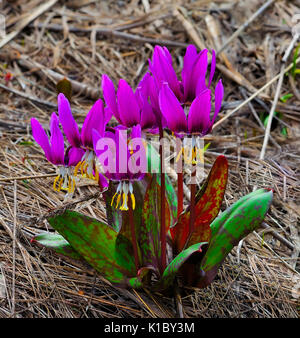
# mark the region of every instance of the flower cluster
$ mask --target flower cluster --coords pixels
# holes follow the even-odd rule
[[[186,50],[182,72],[182,79],[178,80],[172,64],[172,58],[166,47],[156,46],[148,70],[134,91],[124,79],[120,79],[116,90],[111,79],[104,73],[102,77],[102,89],[104,102],[100,99],[96,101],[86,116],[80,132],[73,116],[69,101],[61,92],[58,96],[58,116],[53,112],[50,122],[50,142],[45,131],[37,120],[33,118],[31,122],[33,137],[42,148],[48,161],[58,167],[58,173],[53,186],[56,191],[64,190],[71,194],[74,190],[79,175],[97,181],[102,188],[107,187],[109,180],[118,182],[116,206],[120,205],[121,210],[127,210],[127,199],[130,194],[134,206],[134,196],[132,192],[132,182],[143,178],[145,172],[132,172],[130,166],[130,158],[136,151],[127,147],[120,151],[120,145],[127,141],[120,138],[121,131],[132,130],[129,139],[145,138],[146,133],[157,133],[159,127],[167,128],[178,137],[191,136],[203,136],[209,132],[220,110],[223,97],[223,88],[221,80],[217,83],[214,93],[214,113],[211,119],[211,113],[213,102],[211,87],[215,69],[216,60],[214,50],[212,54],[210,71],[208,76],[208,50],[203,50],[198,53],[195,46],[191,45]],[[106,158],[99,146],[99,140],[110,139],[116,147],[110,154],[115,164],[113,170],[105,165],[108,155],[106,151]],[[120,125],[114,128],[107,128],[107,125],[113,115]],[[65,151],[64,146],[64,137],[60,129],[60,123],[69,145]],[[141,149],[146,153],[145,140]],[[128,155],[120,161],[119,157],[124,154]],[[120,171],[124,165],[126,170]],[[122,197],[123,201],[119,203]]]
[[[96,181],[102,190],[102,197],[106,205],[106,221],[100,221],[70,210],[49,214],[48,221],[59,234],[54,233],[38,234],[33,240],[68,257],[84,259],[113,284],[123,287],[140,288],[163,291],[176,289],[174,282],[176,277],[185,285],[203,288],[210,284],[216,276],[218,269],[228,254],[239,241],[260,226],[271,204],[273,192],[269,189],[259,189],[243,197],[232,206],[219,215],[226,187],[228,175],[228,163],[224,155],[217,157],[201,190],[197,190],[196,178],[197,164],[203,163],[203,157],[198,161],[199,150],[205,150],[201,145],[202,137],[211,131],[214,122],[221,108],[224,93],[221,79],[212,90],[216,64],[216,54],[212,51],[209,70],[208,50],[198,52],[193,44],[186,49],[180,81],[172,65],[172,58],[167,48],[156,46],[147,72],[134,91],[124,79],[119,80],[117,89],[107,75],[102,75],[102,88],[104,103],[100,98],[90,109],[80,130],[72,114],[69,101],[62,93],[58,95],[58,114],[52,113],[50,121],[50,138],[36,119],[31,120],[33,137],[42,148],[48,161],[58,167],[58,174],[52,187],[57,191],[64,190],[71,195],[80,176]],[[190,197],[189,206],[184,209],[183,192],[183,170],[177,171],[177,194],[164,168],[167,156],[182,169],[182,157],[185,165],[191,163]],[[171,132],[177,154],[168,156],[163,148],[164,134],[167,129]],[[159,152],[149,141],[149,134],[159,134]],[[109,122],[113,116],[119,124],[114,127]],[[191,155],[186,163],[187,149]],[[65,137],[69,143],[65,150]],[[151,172],[147,171],[151,162]]]

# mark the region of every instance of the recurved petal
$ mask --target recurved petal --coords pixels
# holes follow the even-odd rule
[[[188,129],[190,133],[204,134],[209,129],[210,125],[211,98],[210,90],[207,89],[194,99],[190,108],[188,118]]]
[[[106,104],[111,110],[114,115],[119,122],[121,123],[116,100],[116,94],[114,85],[111,79],[105,74],[103,74],[102,77],[102,86],[103,96]]]
[[[73,117],[70,106],[69,102],[65,96],[61,92],[58,96],[58,109],[59,119],[62,125],[63,129],[64,132],[70,144],[74,147],[80,147],[81,141],[79,132],[78,127]]]
[[[109,182],[103,174],[99,173],[99,185],[101,185],[101,188],[106,188],[107,186],[108,188]]]
[[[223,98],[224,94],[224,90],[222,82],[222,80],[220,79],[216,86],[215,91],[215,110],[213,118],[211,122],[211,124],[212,126],[221,108]]]
[[[153,62],[149,66],[152,73],[160,87],[164,82],[167,82],[174,93],[181,101],[182,95],[180,88],[180,84],[177,78],[176,73],[172,65],[172,61],[170,53],[165,51],[167,50],[159,46],[155,46],[153,54]]]
[[[85,152],[82,148],[77,148],[71,147],[71,148],[68,153],[68,161],[67,165],[71,167],[72,166],[74,166],[75,167],[81,160]]]
[[[60,165],[64,165],[64,138],[62,133],[59,127],[59,121],[57,115],[54,113],[52,113],[50,123],[50,130],[51,136],[50,140],[51,146],[51,161],[53,164]]]
[[[134,125],[139,123],[140,121],[140,109],[137,102],[134,94],[131,88],[125,80],[121,79],[120,79],[117,93],[118,107],[120,117],[122,124],[128,127],[132,127]]]
[[[208,51],[207,49],[203,50],[202,50],[198,57],[198,58],[193,68],[193,72],[191,83],[192,83],[192,87],[194,90],[194,95],[197,96],[204,90],[207,88],[206,85],[205,78],[206,80],[206,74],[208,66],[208,61],[207,57]]]
[[[48,137],[45,131],[37,119],[33,118],[31,120],[32,135],[34,139],[40,146],[43,150],[48,161],[51,161],[51,149]]]
[[[185,132],[187,129],[187,121],[185,113],[180,103],[172,91],[167,84],[163,84],[159,94],[159,103],[161,111],[163,115],[166,120],[168,128],[174,132]]]
[[[101,99],[98,99],[94,104],[87,115],[83,124],[81,132],[81,138],[82,144],[86,147],[93,147],[92,130],[95,129],[103,136],[104,132],[104,110],[103,103]]]
[[[191,88],[191,78],[192,74],[193,66],[197,58],[197,50],[195,46],[193,45],[189,45],[186,50],[186,51],[183,62],[182,77],[182,83],[184,90],[184,100],[186,101],[191,94],[190,92]]]

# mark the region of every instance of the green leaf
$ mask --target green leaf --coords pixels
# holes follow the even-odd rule
[[[295,78],[296,75],[298,70],[296,69],[297,67],[297,61],[296,63],[299,54],[300,44],[296,47],[293,57],[293,66],[291,70],[291,73],[294,78]]]
[[[261,224],[270,207],[273,195],[272,191],[267,189],[260,189],[250,194],[245,196],[240,200],[236,202],[233,206],[217,217],[211,225],[212,231],[212,237],[207,250],[201,262],[200,269],[205,272],[205,276],[199,280],[196,286],[201,288],[205,287],[211,283],[215,277],[219,267],[233,247],[239,243],[239,241],[258,228]]]
[[[155,285],[154,289],[160,290],[164,290],[171,286],[172,286],[174,279],[179,272],[187,261],[192,258],[193,255],[201,255],[202,247],[203,245],[208,243],[196,243],[183,251],[176,256],[165,269],[161,278],[157,284]],[[201,274],[200,270],[198,274]]]
[[[128,279],[136,276],[135,265],[134,261],[132,243],[124,236],[118,235],[116,231],[103,222],[94,219],[73,211],[67,210],[63,213],[47,219],[53,228],[58,231],[83,258],[109,281],[119,286],[128,286]]]
[[[287,132],[287,127],[283,127],[281,131],[281,134],[286,137],[288,133]]]
[[[161,190],[160,186],[157,182],[155,175],[154,174],[148,186],[145,194],[142,215],[142,222],[141,227],[137,233],[139,246],[140,246],[143,266],[152,266],[157,272],[160,263],[161,251],[161,242],[160,238],[161,226]],[[169,230],[171,218],[170,214],[170,210],[167,199],[165,197],[165,215],[164,215],[166,230],[166,234]]]
[[[53,233],[42,233],[32,238],[31,242],[36,243],[42,246],[53,250],[57,253],[68,257],[74,259],[82,259],[82,258],[70,245],[61,235]]]
[[[289,93],[287,94],[282,96],[280,99],[281,102],[286,103],[289,99],[293,97],[293,94]]]

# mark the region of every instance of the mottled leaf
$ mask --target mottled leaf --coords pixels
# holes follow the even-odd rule
[[[132,244],[125,236],[118,236],[116,231],[103,222],[91,218],[73,211],[67,210],[62,214],[49,218],[49,222],[70,244],[84,259],[108,280],[113,283],[120,286],[128,286],[128,279],[136,276]]]
[[[228,175],[228,162],[224,156],[219,156],[216,160],[205,183],[196,197],[195,212],[196,216],[194,226],[194,231],[189,239],[189,231],[190,211],[188,207],[180,216],[177,223],[170,229],[173,240],[175,252],[180,252],[184,248],[200,242],[209,242],[211,234],[210,224],[218,214],[222,203],[226,187]]]
[[[161,278],[157,285],[153,288],[160,290],[163,290],[168,288],[168,287],[172,286],[175,276],[177,275],[182,268],[185,263],[194,255],[200,254],[202,250],[202,246],[206,244],[207,243],[196,243],[183,251],[176,256],[165,269]]]
[[[167,173],[165,173],[165,175],[166,199],[167,197],[169,205],[170,206],[171,214],[173,218],[172,223],[177,217],[177,205],[178,207],[177,195],[173,185]],[[147,154],[148,158],[148,173],[152,172],[152,168],[156,169],[156,170],[158,174],[154,176],[156,176],[158,184],[161,185],[161,179],[159,174],[160,172],[160,159],[159,154],[153,146],[148,142]],[[145,177],[145,182],[149,183],[153,175],[149,174]]]
[[[139,232],[137,233],[139,246],[140,246],[143,266],[151,266],[156,269],[159,267],[161,254],[161,242],[160,238],[161,226],[161,189],[154,174],[151,180],[146,191],[144,201],[142,216],[142,225]],[[165,216],[164,214],[166,229],[166,233],[168,232],[170,225],[170,210],[166,197],[165,200]]]
[[[259,227],[263,220],[270,206],[272,200],[273,194],[271,190],[261,189],[253,193],[243,197],[240,201],[236,202],[231,208],[217,217],[211,226],[213,230],[213,235],[208,248],[201,262],[200,269],[205,272],[205,276],[198,281],[197,286],[202,288],[207,286],[212,282],[216,275],[219,267],[233,247],[238,244],[240,240]]]
[[[36,243],[42,246],[53,250],[57,253],[68,257],[74,259],[82,259],[82,258],[71,246],[65,239],[65,238],[58,234],[52,233],[42,233],[37,235],[32,238],[31,242]]]

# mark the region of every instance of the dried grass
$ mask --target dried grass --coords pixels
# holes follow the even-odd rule
[[[55,193],[52,189],[54,167],[46,161],[40,148],[32,142],[29,125],[30,117],[38,117],[46,126],[56,101],[55,81],[48,69],[100,91],[101,73],[108,73],[116,83],[121,76],[135,86],[145,72],[155,41],[191,43],[191,31],[187,32],[186,27],[191,27],[205,46],[213,49],[215,41],[207,33],[205,17],[209,13],[220,28],[220,39],[223,44],[260,6],[261,2],[213,1],[120,1],[115,2],[75,0],[57,4],[24,29],[9,43],[0,50],[1,65],[3,76],[10,71],[14,78],[1,90],[0,107],[0,204],[0,317],[176,317],[174,300],[157,294],[123,290],[113,287],[85,263],[75,263],[29,243],[33,234],[51,229],[46,221],[39,221],[40,216],[75,200],[74,209],[100,219],[106,214],[103,205],[96,197],[97,189],[90,181],[81,183],[72,200],[65,200],[64,193]],[[230,163],[230,178],[222,209],[230,205],[243,195],[252,191],[253,187],[272,187],[275,192],[274,202],[265,222],[272,228],[263,228],[247,237],[228,257],[211,286],[202,290],[181,289],[184,317],[299,317],[299,301],[295,293],[300,282],[299,268],[300,166],[300,112],[297,89],[298,77],[293,88],[285,76],[281,94],[294,93],[294,97],[285,104],[281,103],[276,107],[283,115],[273,130],[264,161],[259,160],[264,135],[264,131],[253,115],[253,111],[259,114],[270,110],[276,87],[272,85],[260,96],[221,124],[205,139],[211,143],[206,156],[206,171],[218,154],[226,154]],[[220,61],[227,72],[219,73],[223,78],[226,96],[223,114],[245,100],[251,93],[273,78],[280,71],[280,58],[291,39],[291,16],[297,12],[296,1],[278,1],[268,9],[230,44]],[[20,20],[43,2],[19,0],[7,3],[4,8],[8,31],[13,31]],[[79,87],[73,93],[72,105],[76,110],[76,119],[80,124],[93,101],[92,93]],[[179,70],[185,49],[169,45]],[[180,13],[191,25],[185,26],[174,14],[175,5],[180,5]],[[42,70],[38,67],[22,65],[24,59],[44,66]],[[288,134],[285,138],[279,131],[282,124],[288,127]],[[30,179],[26,176],[49,175],[49,177]],[[240,86],[243,78],[248,80],[242,92]],[[278,240],[276,234],[282,236],[290,245]],[[11,92],[10,88],[22,92],[23,96]],[[3,179],[24,177],[15,181]],[[32,97],[39,98],[42,102],[33,101]],[[112,32],[124,32],[120,36]],[[150,39],[147,43],[141,37]]]

